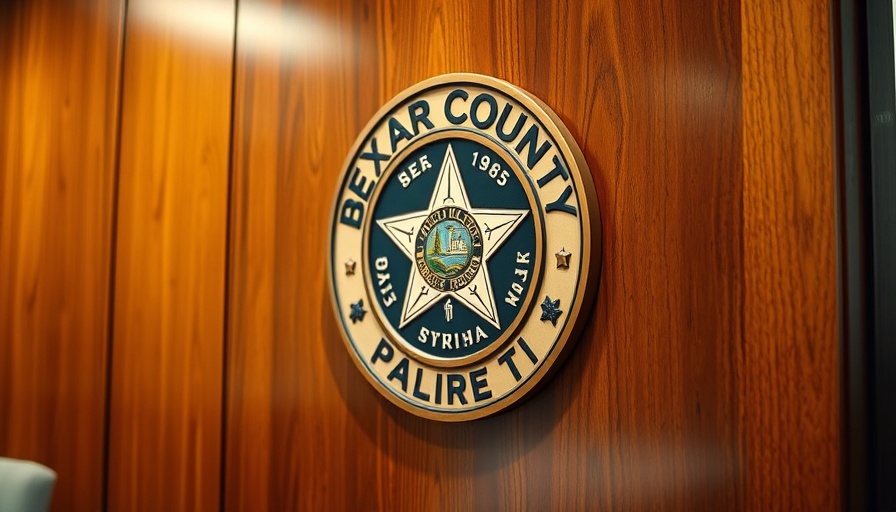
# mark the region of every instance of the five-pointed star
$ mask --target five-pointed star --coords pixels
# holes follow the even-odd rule
[[[473,208],[470,203],[453,150],[449,144],[427,209],[380,220],[376,223],[413,263],[415,259],[415,234],[432,211],[447,206],[455,206],[468,211],[480,227],[483,239],[483,264],[467,286],[453,291],[442,291],[431,288],[418,271],[416,265],[412,264],[407,290],[405,294],[399,326],[402,328],[434,305],[445,296],[454,297],[476,314],[496,327],[501,328],[487,263],[490,257],[509,237],[527,215],[528,210],[514,210]]]
[[[556,326],[557,320],[563,311],[559,309],[560,303],[560,299],[553,300],[547,295],[541,306],[542,310],[541,321],[550,320],[553,326]]]
[[[350,303],[350,318],[353,324],[358,321],[363,321],[364,316],[366,311],[363,307],[363,299],[359,299],[358,303]]]
[[[565,247],[555,254],[557,263],[556,264],[557,269],[568,269],[569,267],[571,253],[565,250]]]

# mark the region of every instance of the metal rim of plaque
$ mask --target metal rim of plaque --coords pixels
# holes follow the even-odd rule
[[[551,375],[568,353],[589,315],[598,286],[601,263],[601,234],[597,195],[584,155],[558,116],[538,98],[504,81],[484,75],[457,73],[433,77],[405,90],[384,106],[364,128],[345,160],[331,215],[327,274],[333,306],[348,351],[357,368],[382,395],[406,411],[427,418],[444,421],[464,421],[490,416],[520,403]]]

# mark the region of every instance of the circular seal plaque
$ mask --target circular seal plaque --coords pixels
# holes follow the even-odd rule
[[[401,93],[378,112],[359,137],[345,162],[332,215],[328,269],[334,307],[348,351],[358,368],[380,393],[402,408],[420,416],[445,421],[460,421],[484,417],[506,409],[524,398],[558,366],[589,314],[600,271],[599,215],[594,187],[584,156],[558,117],[542,101],[503,81],[475,74],[450,74],[429,79]]]

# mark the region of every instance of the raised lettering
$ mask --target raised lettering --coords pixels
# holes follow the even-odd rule
[[[413,396],[426,402],[429,402],[430,398],[430,395],[421,391],[420,386],[422,380],[423,374],[423,368],[417,368],[416,373],[415,381],[414,385]]]
[[[361,153],[360,158],[365,160],[372,161],[374,164],[376,178],[380,176],[382,171],[381,170],[380,162],[387,161],[390,157],[390,155],[379,153],[377,147],[377,140],[373,138],[370,143],[371,152]]]
[[[435,396],[435,400],[434,400],[436,404],[442,404],[442,376],[441,372],[436,374]]]
[[[376,182],[375,180],[371,180],[370,184],[365,189],[364,187],[367,182],[367,178],[361,175],[360,174],[360,169],[356,168],[353,174],[348,188],[364,201],[368,200]]]
[[[456,396],[462,405],[467,405],[467,400],[464,395],[466,388],[466,380],[463,375],[455,374],[446,374],[447,384],[447,391],[448,405],[454,405],[454,399]]]
[[[574,206],[566,204],[566,202],[572,193],[572,187],[568,185],[567,186],[558,199],[546,205],[545,212],[557,211],[561,211],[577,217],[577,211]]]
[[[393,154],[394,153],[400,140],[406,140],[410,141],[413,136],[396,118],[390,118],[388,124],[390,136],[390,141]]]
[[[465,102],[469,96],[467,92],[461,89],[456,89],[449,93],[445,101],[444,112],[446,117],[452,124],[459,125],[465,122],[467,118],[467,114],[463,113],[459,115],[454,115],[451,111],[451,105],[455,99],[460,98]]]
[[[505,302],[510,305],[514,307],[518,307],[519,296],[513,294],[512,292],[508,290],[507,295],[507,297],[505,297]]]
[[[497,114],[497,103],[494,97],[487,93],[481,93],[472,101],[470,113],[472,122],[477,128],[486,129],[490,127],[495,121]],[[484,120],[479,118],[479,107],[484,103],[486,103],[488,107],[488,112],[487,116]]]
[[[515,348],[511,347],[503,354],[498,358],[499,365],[506,365],[513,376],[517,382],[521,379],[521,375],[515,364],[513,360],[513,356],[515,353]]]
[[[419,134],[419,124],[423,124],[428,129],[433,129],[434,125],[428,118],[430,110],[428,102],[424,100],[421,100],[409,105],[408,110],[413,130],[415,136]]]
[[[379,344],[373,354],[371,358],[371,364],[375,364],[379,360],[387,363],[392,360],[394,353],[394,349],[385,338],[381,338]]]
[[[398,380],[401,384],[402,391],[407,392],[407,383],[409,362],[407,358],[404,357],[387,376],[388,380]]]
[[[529,346],[521,336],[518,340],[518,343],[522,349],[526,354],[532,363],[537,363],[538,359],[537,358]]]
[[[493,396],[490,390],[486,389],[488,385],[487,380],[487,367],[485,367],[469,372],[472,392],[475,403],[476,402],[489,399]]]
[[[343,204],[340,219],[340,223],[356,228],[360,229],[362,218],[363,220],[364,207],[363,203],[347,198]]]
[[[504,130],[508,117],[513,108],[511,104],[507,102],[497,122],[496,129],[498,137],[503,141],[510,142],[516,139],[520,132],[525,122],[529,118],[526,114],[521,112],[512,130],[508,134]]]
[[[526,133],[517,145],[515,150],[521,157],[523,149],[528,145],[529,149],[526,161],[528,169],[531,171],[534,167],[546,153],[550,149],[551,145],[550,141],[545,141],[540,145],[536,151],[535,147],[540,129],[537,124],[533,124]]]
[[[558,176],[561,176],[564,181],[568,181],[569,176],[568,172],[562,164],[557,155],[553,155],[554,168],[536,181],[540,189],[541,188]]]

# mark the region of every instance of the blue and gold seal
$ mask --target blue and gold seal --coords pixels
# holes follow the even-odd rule
[[[588,315],[596,290],[600,267],[599,213],[592,179],[583,155],[558,117],[538,99],[503,81],[481,75],[453,74],[429,79],[401,93],[377,114],[358,138],[344,166],[333,210],[328,268],[334,306],[350,356],[369,381],[392,402],[420,416],[446,421],[474,420],[508,408],[532,391],[564,357]]]

